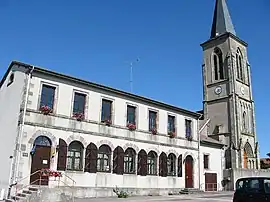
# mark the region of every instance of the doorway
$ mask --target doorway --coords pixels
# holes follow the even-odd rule
[[[193,160],[192,156],[188,155],[185,160],[185,188],[194,188],[193,185]]]
[[[48,169],[50,168],[51,148],[51,141],[48,137],[44,136],[38,136],[35,141],[31,152],[32,158],[31,171],[30,184],[37,185],[48,185],[49,178],[45,176],[40,176],[41,174],[40,172],[36,172],[42,169]]]

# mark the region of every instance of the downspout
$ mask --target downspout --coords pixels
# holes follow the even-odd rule
[[[204,115],[202,113],[201,115],[198,119],[197,121],[197,125],[198,131],[197,129],[198,139],[198,164],[199,180],[199,191],[201,188],[201,173],[200,158],[200,143],[201,137],[200,139],[200,134],[202,131],[207,125],[210,121],[210,120],[209,118],[199,130],[199,122],[200,118]]]
[[[15,162],[16,166],[15,175],[15,184],[18,180],[19,168],[21,156],[21,148],[22,136],[24,132],[25,118],[27,107],[27,105],[29,93],[30,84],[32,75],[33,72],[35,67],[33,65],[28,75],[27,85],[26,90],[26,94],[24,100],[24,107],[22,117],[22,121],[21,123],[18,141],[18,154],[16,156],[17,162]]]

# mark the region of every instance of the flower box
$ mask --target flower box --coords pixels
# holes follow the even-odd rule
[[[40,111],[45,115],[49,115],[48,114],[52,113],[53,110],[48,106],[47,105],[43,105],[40,107]]]
[[[61,172],[57,171],[55,171],[48,169],[43,169],[41,170],[41,174],[42,176],[53,177],[62,177],[62,176]]]
[[[111,126],[112,122],[111,120],[107,119],[103,121],[102,122],[107,126]]]
[[[157,134],[157,129],[156,128],[152,128],[151,131],[152,134],[155,135]]]
[[[128,125],[127,123],[127,128],[132,131],[136,130],[136,125],[131,123],[129,123]]]
[[[175,138],[176,134],[177,133],[170,131],[169,133],[168,131],[168,135],[171,137],[169,138]]]
[[[76,112],[78,113],[74,113],[73,115],[74,119],[75,117],[77,121],[81,121],[84,120],[84,114],[82,113]]]

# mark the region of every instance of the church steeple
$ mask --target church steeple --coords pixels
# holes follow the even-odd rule
[[[236,33],[230,16],[228,8],[226,2],[226,0],[216,0],[216,2],[213,20],[212,28],[211,33],[211,37],[209,38],[215,38],[215,37],[223,34],[228,32],[236,36]]]

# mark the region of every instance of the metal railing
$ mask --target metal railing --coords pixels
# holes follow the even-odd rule
[[[49,183],[49,181],[58,181],[58,186],[56,187],[60,187],[60,182],[64,184],[64,186],[66,186],[70,188],[72,188],[72,202],[74,202],[74,189],[73,189],[76,183],[76,181],[66,174],[65,173],[61,173],[62,176],[60,177],[55,177],[55,179],[50,179],[49,175],[48,178],[49,179],[42,179],[43,170],[38,170],[29,175],[17,181],[17,182],[10,186],[10,187],[15,186],[15,196],[14,200],[17,201],[17,198],[16,198],[21,191],[22,193],[24,189],[34,185],[37,186],[39,186],[39,189],[42,185],[42,181],[43,183],[44,181]],[[20,184],[23,180],[27,180],[32,176],[37,174],[39,174],[39,179],[37,179],[33,181],[26,185],[23,185],[25,183],[22,183],[22,186],[19,189]],[[72,186],[69,185],[69,184],[62,180],[60,179],[64,176],[68,179],[72,181]],[[8,196],[7,198],[10,198],[10,190]],[[39,182],[38,184],[36,183]]]

